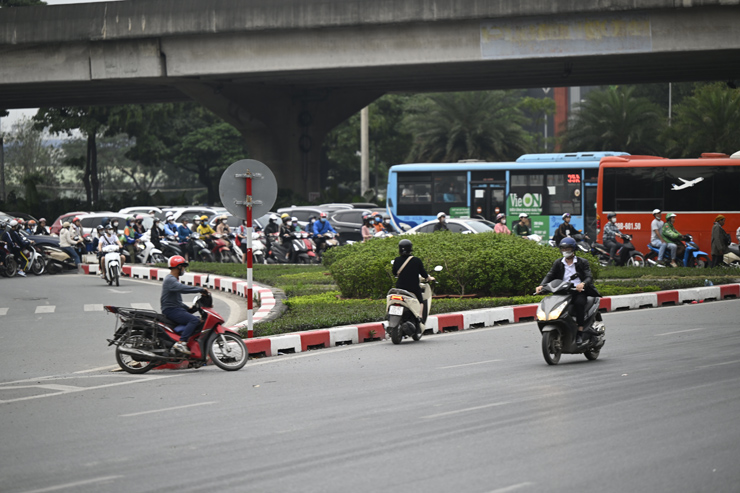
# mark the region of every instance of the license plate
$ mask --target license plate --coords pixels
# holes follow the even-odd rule
[[[399,305],[394,305],[390,307],[389,312],[390,315],[394,315],[401,316],[403,313],[403,307]]]

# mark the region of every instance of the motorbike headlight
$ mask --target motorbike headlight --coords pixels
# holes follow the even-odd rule
[[[568,304],[568,301],[566,300],[555,308],[555,309],[551,311],[549,316],[549,320],[555,320],[561,317],[562,312]]]
[[[538,307],[536,314],[537,319],[541,321],[545,321],[548,319],[547,318],[546,314],[542,308],[543,307]]]

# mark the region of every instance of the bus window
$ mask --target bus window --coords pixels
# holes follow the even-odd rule
[[[454,206],[467,206],[467,178],[465,174],[455,173],[456,174],[444,173],[433,173],[434,191],[434,199],[435,207],[444,212],[449,213],[449,207]]]
[[[630,168],[625,167],[621,168],[605,168],[603,182],[603,211],[651,211],[656,208],[664,209],[663,202],[663,176],[664,172],[663,168],[640,167]]]
[[[397,213],[400,215],[430,215],[431,211],[432,185],[431,176],[415,173],[400,173],[398,176],[398,209]]]
[[[547,177],[547,191],[544,202],[544,208],[547,214],[552,215],[561,215],[568,212],[572,215],[581,215],[581,175],[580,170],[564,170],[556,173],[548,172]]]
[[[738,202],[738,196],[740,193],[740,168],[736,167],[723,167],[713,167],[714,179],[713,202],[713,211],[736,211],[740,209]]]
[[[699,211],[713,211],[712,200],[712,185],[714,180],[712,174],[715,168],[705,167],[665,167],[664,172],[663,186],[665,201],[664,206],[666,211],[684,211],[688,212]]]

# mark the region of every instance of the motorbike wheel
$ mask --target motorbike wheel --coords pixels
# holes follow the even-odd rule
[[[113,281],[112,276],[112,272],[108,272],[105,279],[109,286],[111,286]]]
[[[414,341],[418,341],[422,339],[423,333],[420,332],[413,335],[412,334],[412,338]]]
[[[211,263],[215,262],[215,260],[212,253],[208,252],[201,255],[201,261],[205,262],[209,262]]]
[[[593,350],[589,351],[586,351],[584,354],[587,359],[591,361],[596,360],[600,354],[600,350]]]
[[[216,335],[211,341],[209,349],[209,355],[212,361],[220,368],[227,371],[235,371],[240,369],[247,363],[248,357],[248,351],[242,339],[237,334],[230,332]]]
[[[560,359],[562,351],[562,344],[560,332],[549,331],[547,332],[543,332],[542,336],[542,350],[545,361],[550,365],[557,365]]]
[[[646,262],[644,255],[640,252],[633,252],[630,256],[627,262],[627,266],[634,267],[644,267]]]
[[[393,344],[400,344],[403,338],[401,329],[400,325],[391,329],[390,336],[391,334],[391,340]]]
[[[44,260],[41,256],[37,256],[31,266],[31,272],[35,275],[40,275],[44,273],[45,269],[45,264]]]
[[[696,261],[695,267],[698,268],[704,268],[708,267],[709,263],[709,259],[705,256],[701,255],[697,257],[696,256],[695,263]]]
[[[115,283],[118,288],[119,285],[119,271],[118,269],[114,269],[114,271],[113,275]]]
[[[166,263],[167,261],[163,254],[157,253],[156,253],[151,256],[152,263],[157,264],[162,263]]]
[[[15,260],[12,256],[8,255],[5,260],[5,266],[4,275],[9,278],[14,277],[17,273],[18,268],[17,264]]]
[[[137,361],[132,356],[120,352],[120,346],[130,347],[131,348],[150,349],[152,346],[152,341],[144,336],[143,332],[134,332],[124,339],[119,347],[116,348],[116,360],[120,367],[125,371],[132,374],[143,374],[159,365],[157,362],[149,361]]]

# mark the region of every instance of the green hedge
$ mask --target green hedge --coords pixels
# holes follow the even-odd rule
[[[325,261],[344,298],[382,298],[394,284],[390,263],[398,254],[398,242],[402,239],[410,239],[414,245],[414,255],[420,258],[431,274],[435,265],[442,265],[444,270],[434,275],[439,283],[435,288],[436,294],[476,294],[480,296],[514,296],[531,294],[547,273],[552,264],[560,255],[559,250],[516,237],[491,233],[464,235],[457,233],[440,232],[436,233],[380,239],[330,250],[325,256]],[[594,277],[598,278],[600,267],[593,257],[588,255]]]

